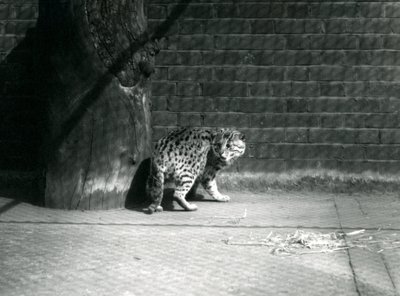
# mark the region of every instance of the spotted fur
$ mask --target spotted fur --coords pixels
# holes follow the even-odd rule
[[[230,165],[239,157],[243,155],[245,148],[244,135],[235,130],[222,129],[217,131],[208,129],[194,128],[183,128],[174,131],[158,141],[152,156],[150,174],[146,184],[148,196],[153,203],[144,211],[151,213],[158,211],[162,211],[161,203],[163,196],[164,180],[172,178],[175,182],[174,199],[178,202],[181,207],[188,211],[192,211],[197,209],[196,205],[186,201],[186,196],[190,190],[194,191],[196,187],[199,183],[205,188],[206,192],[212,196],[216,201],[229,201],[229,196],[221,194],[218,190],[216,182],[216,175],[221,169]]]

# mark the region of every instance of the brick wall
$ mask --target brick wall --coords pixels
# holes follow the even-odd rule
[[[153,118],[154,140],[176,126],[237,127],[247,135],[248,147],[246,156],[232,169],[242,171],[285,171],[293,169],[316,168],[336,169],[350,172],[375,171],[385,173],[399,173],[400,164],[400,1],[311,1],[204,0],[192,1],[169,29],[168,36],[163,49],[157,57],[157,70],[153,85]],[[159,26],[176,7],[178,1],[151,0],[147,8],[151,29]]]
[[[38,156],[39,134],[38,129],[40,104],[35,94],[34,77],[34,54],[32,50],[34,45],[34,29],[38,12],[38,0],[0,0],[0,155],[0,171],[6,170],[29,171],[36,168]]]

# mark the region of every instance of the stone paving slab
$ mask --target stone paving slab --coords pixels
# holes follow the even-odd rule
[[[251,235],[267,235],[271,229],[248,229],[201,227],[186,227],[134,226],[27,224],[2,224],[0,240],[2,248],[0,268],[1,272],[0,295],[357,295],[346,252],[301,256],[281,257],[270,254],[267,248],[258,246],[238,246],[225,244],[224,240],[230,237],[245,237]]]
[[[231,202],[221,203],[210,200],[197,200],[192,202],[198,205],[199,210],[194,212],[185,212],[175,203],[173,209],[151,215],[145,215],[139,207],[129,210],[121,209],[117,210],[97,211],[64,211],[40,208],[24,203],[17,204],[0,215],[0,221],[27,222],[77,223],[112,224],[128,224],[195,225],[236,226],[266,227],[270,226],[279,227],[312,227],[339,228],[340,224],[335,209],[333,197],[292,194],[275,193],[269,194],[243,193],[233,193]],[[14,200],[7,200],[12,204]],[[7,204],[3,198],[3,204]],[[241,219],[245,215],[245,219]]]
[[[400,204],[397,196],[344,195],[309,193],[270,192],[266,193],[231,193],[232,201],[227,204],[201,200],[194,201],[200,209],[195,212],[184,212],[177,207],[152,215],[145,215],[139,208],[101,211],[67,211],[41,208],[6,198],[0,198],[0,295],[219,295],[400,295],[400,247],[378,252],[382,247],[379,243],[372,250],[354,249],[339,252],[289,256],[277,256],[264,246],[245,246],[229,245],[224,242],[229,238],[244,239],[254,237],[266,237],[271,231],[281,233],[292,233],[301,226],[310,231],[327,232],[339,230],[349,231],[365,228],[372,232],[380,228],[376,237],[400,236],[399,210]]]

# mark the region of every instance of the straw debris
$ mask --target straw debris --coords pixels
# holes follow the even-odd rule
[[[400,248],[400,240],[395,233],[389,235],[379,229],[375,233],[368,232],[364,229],[346,233],[338,231],[329,233],[325,233],[297,230],[293,233],[282,234],[271,232],[265,237],[255,237],[251,236],[245,240],[239,240],[231,237],[222,241],[228,245],[247,246],[259,246],[268,247],[271,253],[275,255],[297,255],[317,253],[328,253],[345,250],[353,248],[360,248],[379,253],[390,249]]]

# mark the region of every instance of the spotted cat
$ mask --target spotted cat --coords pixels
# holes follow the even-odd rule
[[[221,169],[230,165],[239,157],[243,155],[245,151],[245,138],[243,134],[235,130],[227,129],[214,130],[210,129],[194,128],[182,128],[172,132],[158,141],[152,156],[150,174],[146,186],[148,195],[152,202],[150,206],[144,210],[148,213],[159,212],[163,210],[161,203],[163,195],[164,180],[172,178],[175,182],[176,186],[174,193],[174,198],[182,208],[188,211],[193,211],[197,209],[197,206],[186,201],[186,195],[191,189],[194,190],[198,183],[202,184],[207,193],[211,195],[216,201],[229,201],[229,196],[221,194],[218,190],[216,182],[216,175]]]

